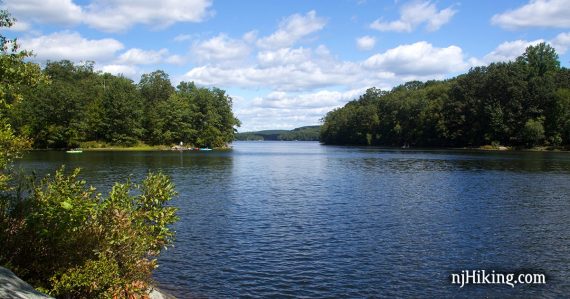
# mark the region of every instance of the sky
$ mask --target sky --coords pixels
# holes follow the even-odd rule
[[[316,125],[327,112],[357,98],[371,87],[388,90],[407,81],[451,78],[474,67],[500,61],[509,61],[522,54],[527,46],[546,41],[557,50],[562,66],[570,67],[570,0],[487,0],[473,1],[431,0],[238,0],[1,0],[0,8],[8,10],[17,20],[15,26],[2,32],[5,36],[16,37],[23,49],[32,50],[38,63],[67,59],[75,62],[94,61],[96,70],[126,76],[137,82],[142,74],[164,69],[175,86],[182,81],[194,81],[198,86],[216,87],[226,90],[233,100],[234,113],[242,123],[239,132],[269,129],[290,129],[307,125]]]

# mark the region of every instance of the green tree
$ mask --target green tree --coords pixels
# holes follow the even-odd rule
[[[531,119],[526,122],[522,132],[523,139],[527,145],[530,147],[538,145],[545,138],[544,134],[543,119]]]
[[[174,94],[167,100],[158,104],[156,108],[159,120],[156,124],[161,136],[161,143],[168,144],[183,142],[186,144],[191,143],[196,139],[197,130],[193,128],[192,124],[194,121],[194,113],[191,99],[188,95],[181,92],[178,92]]]
[[[29,62],[25,62],[26,58],[32,56],[31,52],[20,50],[16,40],[10,40],[0,34],[0,191],[4,191],[8,189],[9,174],[11,163],[21,152],[29,146],[28,139],[16,136],[9,121],[9,117],[12,112],[12,106],[22,100],[22,90],[27,87],[36,85],[47,80],[47,78],[41,74],[39,66]],[[0,28],[8,28],[14,25],[14,20],[6,10],[0,10]]]
[[[106,82],[106,86],[102,103],[103,117],[103,135],[105,140],[113,144],[126,145],[133,145],[142,137],[143,131],[142,122],[143,110],[136,87],[130,79],[108,75],[104,75]]]
[[[320,126],[307,126],[305,127],[300,127],[279,135],[278,138],[279,140],[294,141],[292,140],[303,141],[318,141],[319,139]],[[244,138],[255,138],[256,135],[252,136],[245,135]]]
[[[570,87],[568,88],[564,88],[558,89],[555,95],[555,104],[551,112],[547,115],[551,120],[552,123],[556,124],[555,133],[551,138],[550,143],[555,145],[566,144],[570,144]]]
[[[546,43],[529,47],[515,62],[497,63],[471,69],[468,73],[443,81],[431,81],[424,83],[417,81],[408,82],[384,93],[372,88],[358,99],[330,112],[324,117],[319,140],[327,144],[387,145],[392,146],[406,144],[417,146],[480,146],[488,144],[501,144],[517,146],[554,145],[569,144],[567,124],[567,91],[570,87],[570,71],[560,67],[555,50]]]
[[[550,73],[556,72],[560,69],[560,65],[559,58],[554,48],[543,42],[536,45],[527,47],[525,51],[522,55],[517,58],[517,61],[521,62],[529,67],[531,76],[540,77]]]
[[[162,121],[156,109],[157,105],[166,102],[175,91],[172,85],[168,74],[161,70],[158,70],[151,73],[142,75],[138,85],[144,104],[144,113],[143,126],[145,130],[145,135],[144,140],[152,144],[161,144],[163,137],[160,128],[160,124]]]
[[[531,119],[545,116],[545,113],[551,113],[556,105],[555,101],[556,83],[556,77],[560,70],[560,65],[556,51],[553,47],[545,43],[541,43],[537,45],[528,47],[523,55],[516,59],[528,68],[528,83],[529,97],[527,103],[527,119]],[[552,118],[546,118],[544,125],[546,135],[548,139],[552,139],[557,134],[556,130],[557,124],[552,121]]]
[[[93,71],[93,63],[88,63],[81,65],[76,65],[69,61],[64,60],[56,62],[48,62],[42,73],[52,78],[50,84],[41,84],[33,88],[28,88],[25,94],[26,101],[21,101],[15,106],[12,121],[20,133],[32,138],[36,148],[59,148],[74,147],[78,145],[79,141],[83,141],[99,130],[88,127],[86,121],[93,121],[88,117],[86,107],[90,107],[92,102],[97,101],[102,95],[102,88],[96,84],[97,76]]]
[[[222,147],[234,140],[235,132],[235,127],[240,125],[239,120],[233,115],[232,108],[232,99],[223,90],[215,88],[211,90],[206,88],[195,88],[193,92],[193,104],[195,108],[194,127],[198,131],[195,144],[199,146],[216,147]]]

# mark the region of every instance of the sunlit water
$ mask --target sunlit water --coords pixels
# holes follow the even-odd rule
[[[436,297],[560,297],[570,294],[570,153],[437,151],[380,149],[324,146],[311,142],[237,142],[231,152],[86,152],[74,155],[61,152],[31,152],[19,163],[19,167],[41,174],[55,170],[60,164],[83,169],[82,176],[102,190],[108,190],[111,182],[132,178],[139,181],[149,170],[161,170],[172,177],[179,195],[172,204],[179,207],[180,220],[174,227],[177,233],[176,245],[162,254],[155,277],[162,287],[180,298],[288,297],[293,298]],[[460,288],[450,283],[450,274],[470,269],[509,272],[534,272],[547,274],[547,286],[470,285]]]

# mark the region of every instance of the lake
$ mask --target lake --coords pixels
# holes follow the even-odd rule
[[[41,174],[54,171],[63,163],[69,169],[81,166],[83,178],[101,190],[108,191],[113,181],[123,181],[130,177],[139,181],[150,170],[161,170],[172,177],[179,195],[172,204],[179,207],[180,220],[174,227],[177,233],[176,244],[161,255],[155,278],[164,289],[181,298],[204,298],[267,297],[290,298],[441,297],[561,297],[570,294],[570,153],[454,151],[323,146],[315,142],[235,142],[231,151],[196,152],[86,152],[78,154],[50,151],[29,152],[17,166]],[[481,270],[511,273],[544,273],[547,278],[547,285],[467,285],[462,288],[451,283],[450,275],[462,270]]]

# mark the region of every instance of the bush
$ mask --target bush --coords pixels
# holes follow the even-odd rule
[[[526,122],[522,132],[523,141],[525,142],[527,146],[531,147],[539,144],[545,137],[545,132],[543,124],[543,120],[539,118],[540,119],[534,120],[536,119],[531,119]]]
[[[150,287],[152,270],[158,265],[156,259],[161,250],[173,242],[173,232],[167,227],[176,221],[175,208],[166,206],[167,202],[175,195],[174,188],[168,177],[162,174],[149,174],[142,184],[115,184],[108,197],[104,197],[91,187],[87,187],[85,181],[77,180],[79,169],[66,176],[62,167],[53,177],[47,177],[31,189],[27,197],[4,197],[0,213],[0,239],[6,240],[0,244],[0,263],[8,266],[19,276],[53,296],[79,298],[97,298],[120,297],[143,294]]]
[[[88,149],[89,149],[96,148],[94,149],[100,148],[104,148],[109,147],[109,144],[105,143],[107,142],[99,141],[84,141],[86,142],[82,142],[79,144],[79,148]]]

